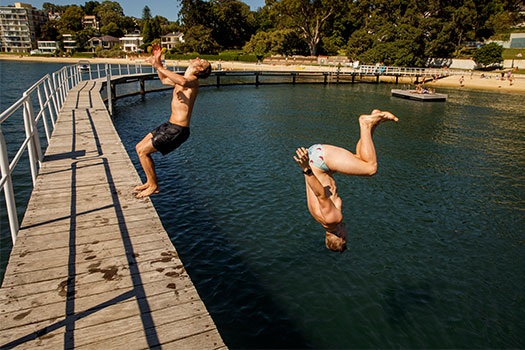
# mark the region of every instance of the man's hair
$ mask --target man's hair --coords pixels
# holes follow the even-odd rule
[[[206,62],[206,66],[201,70],[195,74],[199,79],[205,79],[209,77],[211,73],[212,69],[211,70],[211,65],[207,60]]]
[[[325,242],[326,247],[332,251],[337,252],[342,252],[346,250],[347,248],[347,244],[346,240],[332,233],[326,231]]]

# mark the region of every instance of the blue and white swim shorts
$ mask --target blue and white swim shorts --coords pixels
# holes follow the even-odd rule
[[[308,153],[310,165],[313,165],[322,170],[326,172],[329,172],[330,170],[327,165],[326,165],[324,160],[323,145],[321,144],[315,144],[311,146],[310,146],[308,150]]]

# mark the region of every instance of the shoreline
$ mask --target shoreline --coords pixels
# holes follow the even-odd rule
[[[525,93],[525,75],[521,74],[513,74],[514,78],[511,85],[510,81],[506,79],[502,80],[500,73],[475,71],[469,75],[464,77],[462,85],[460,83],[461,74],[447,76],[436,81],[431,81],[425,84],[427,87],[434,88],[440,87],[457,89],[491,91],[506,93]],[[258,64],[256,63],[230,62],[221,62],[222,68],[226,70],[250,70],[285,71],[296,70],[333,71],[335,67],[319,66],[293,65]],[[35,62],[62,63],[77,64],[81,58],[58,57],[44,57],[26,56],[8,55],[0,53],[0,60]],[[129,64],[144,63],[144,59],[140,58],[135,59],[121,58],[91,58],[87,60],[92,64],[102,64],[106,63],[115,64]],[[414,77],[400,77],[397,85],[406,84],[414,85]],[[384,76],[380,78],[380,82],[389,83],[395,83],[395,78],[388,76]],[[167,60],[167,64],[176,64],[186,62],[185,60]],[[218,62],[211,62],[213,66],[217,67]]]

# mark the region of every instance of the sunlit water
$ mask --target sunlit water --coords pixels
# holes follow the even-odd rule
[[[522,95],[449,90],[447,103],[422,103],[389,97],[391,85],[358,84],[354,85],[252,86],[201,89],[194,112],[191,139],[167,157],[155,156],[162,193],[152,197],[164,225],[228,347],[235,348],[525,348],[525,229],[524,215],[525,115]],[[374,137],[379,159],[379,173],[371,178],[336,176],[350,233],[348,250],[340,255],[325,249],[323,231],[307,212],[303,176],[292,158],[296,148],[317,142],[334,144],[354,150],[358,135],[357,117],[376,108],[390,110],[400,117],[400,122],[380,125]],[[171,93],[151,93],[144,98],[128,98],[116,101],[115,125],[138,170],[143,176],[133,146],[149,131],[168,118]]]
[[[213,88],[202,89],[195,109],[190,140],[171,155],[155,157],[162,193],[152,198],[162,220],[228,346],[235,348],[500,348],[525,346],[525,248],[524,215],[525,116],[522,104],[523,96],[449,90],[450,98],[447,103],[422,103],[389,97],[390,85],[360,85],[347,86],[281,86]],[[358,136],[357,116],[375,108],[390,110],[400,117],[400,122],[380,125],[374,138],[380,163],[378,174],[371,178],[337,177],[345,218],[350,228],[349,251],[336,255],[324,247],[322,228],[309,216],[305,202],[304,180],[292,158],[296,147],[322,142],[354,149]],[[115,124],[138,170],[134,144],[169,115],[170,93],[118,101]]]

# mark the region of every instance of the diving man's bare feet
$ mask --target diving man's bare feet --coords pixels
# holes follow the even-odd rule
[[[140,185],[134,188],[134,192],[140,192],[136,194],[136,198],[144,198],[149,196],[153,194],[158,194],[160,191],[158,186],[154,185],[150,185],[146,183],[147,184]]]
[[[394,115],[391,113],[387,111],[382,111],[375,109],[374,109],[370,115],[361,115],[359,119],[360,123],[371,127],[374,128],[381,123],[388,121],[391,121],[398,122],[398,118]]]

